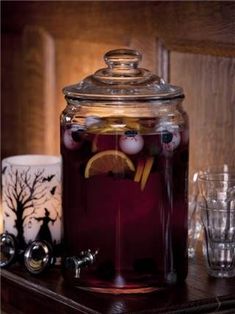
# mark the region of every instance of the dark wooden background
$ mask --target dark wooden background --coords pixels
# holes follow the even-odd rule
[[[76,82],[103,66],[102,56],[108,50],[121,47],[128,47],[140,50],[143,54],[143,66],[151,69],[173,83],[184,87],[186,95],[184,106],[190,117],[190,135],[191,139],[190,150],[190,168],[191,172],[207,165],[235,162],[235,2],[156,2],[124,2],[99,2],[39,1],[15,2],[2,2],[2,157],[14,154],[31,153],[59,154],[59,115],[65,104],[61,90],[63,86]]]

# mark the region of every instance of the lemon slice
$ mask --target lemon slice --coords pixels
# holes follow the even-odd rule
[[[138,162],[138,163],[134,179],[135,182],[140,182],[144,169],[145,165],[145,161],[142,159],[141,158]]]
[[[141,190],[143,191],[147,182],[148,178],[150,174],[151,170],[154,160],[154,158],[152,157],[148,157],[150,158],[147,158],[143,171],[142,177],[141,180]]]
[[[92,151],[93,153],[97,152],[98,149],[97,144],[99,136],[106,133],[107,134],[122,134],[126,131],[131,130],[139,130],[140,128],[140,127],[139,123],[135,122],[129,122],[128,124],[124,123],[122,124],[112,125],[110,124],[105,127],[104,127],[101,129],[97,129],[94,127],[90,129],[90,133],[96,133],[92,142]]]
[[[135,171],[135,167],[131,160],[126,156],[123,152],[115,150],[107,150],[98,153],[88,160],[85,170],[85,178],[88,178],[95,175],[98,175],[106,173],[111,172],[116,174],[121,173],[128,171]]]
[[[109,134],[118,134],[119,132],[122,133],[127,129],[125,128],[115,128],[110,126],[105,128],[104,128],[100,130],[95,131],[98,133],[96,133],[92,142],[92,151],[93,153],[97,152],[98,149],[97,144],[99,136],[106,133]]]
[[[110,127],[107,127],[105,128],[101,130],[100,129],[98,133],[98,130],[97,133],[96,133],[92,142],[92,151],[93,153],[97,152],[98,149],[97,144],[99,136],[106,133],[110,133],[114,131],[114,129]]]

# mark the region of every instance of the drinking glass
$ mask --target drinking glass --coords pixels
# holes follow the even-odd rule
[[[200,209],[205,238],[205,252],[207,265],[209,274],[214,277],[231,277],[235,276],[235,171],[226,167],[222,171],[213,169],[200,173],[198,179],[201,198],[200,203]]]

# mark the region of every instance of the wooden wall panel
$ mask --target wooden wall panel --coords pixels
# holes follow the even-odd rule
[[[171,71],[170,74],[172,82],[184,87],[186,97],[184,106],[190,117],[190,160],[191,170],[196,170],[211,165],[215,165],[221,163],[235,164],[235,69],[235,59],[191,54],[187,53],[172,52],[170,56]]]
[[[24,146],[26,153],[53,153],[55,145],[54,142],[56,123],[55,116],[55,78],[54,55],[54,45],[53,40],[48,33],[43,30],[42,28],[34,26],[27,26],[24,30],[22,37],[23,51],[23,67],[22,78],[23,82],[21,95],[23,103],[22,108],[22,124],[21,133],[22,131],[25,146]]]
[[[21,106],[22,108],[22,100],[20,96],[22,88],[22,72],[23,70],[21,60],[22,60],[21,45],[21,38],[12,34],[7,36],[5,35],[2,36],[2,45],[4,48],[2,51],[2,63],[1,72],[2,80],[1,84],[2,89],[1,98],[2,102],[1,111],[1,121],[2,157],[7,156],[11,154],[18,154],[22,153],[22,146],[21,148],[22,140],[22,135],[21,131],[22,125],[21,121],[22,117]]]
[[[190,2],[182,1],[180,2],[170,1],[71,1],[11,1],[4,3],[3,10],[3,15],[12,17],[4,20],[4,28],[11,32],[21,32],[25,24],[42,26],[47,30],[51,30],[52,37],[86,40],[89,38],[94,42],[99,42],[100,37],[106,37],[110,44],[115,44],[117,40],[125,38],[125,43],[128,45],[130,38],[138,37],[141,33],[148,38],[151,34],[157,35],[162,38],[165,42],[169,40],[181,43],[195,41],[199,43],[204,43],[203,49],[206,49],[207,43],[215,43],[221,47],[222,44],[229,45],[233,45],[235,40],[235,30],[234,26],[235,10],[235,3],[228,1],[216,1],[210,2],[200,1]]]

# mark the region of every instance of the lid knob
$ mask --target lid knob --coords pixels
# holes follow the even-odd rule
[[[79,83],[67,87],[63,90],[67,100],[73,102],[77,99],[121,100],[145,100],[149,99],[168,100],[177,97],[183,97],[183,92],[182,88],[168,84],[162,81],[161,78],[148,70],[140,67],[138,65],[142,58],[141,53],[135,50],[127,49],[118,49],[107,52],[104,56],[104,60],[107,66],[98,70],[92,75],[89,76]]]
[[[142,54],[135,50],[125,49],[115,49],[117,50],[112,50],[108,52],[104,55],[104,59],[109,68],[137,68],[139,62],[140,62],[142,58]]]

